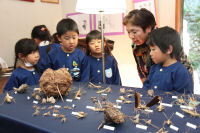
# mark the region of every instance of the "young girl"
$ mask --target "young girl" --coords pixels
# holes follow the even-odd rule
[[[170,91],[174,90],[180,92],[187,92],[192,93],[193,91],[193,82],[192,78],[190,74],[184,65],[178,61],[180,57],[181,53],[180,51],[182,51],[181,42],[179,34],[173,29],[169,27],[164,27],[162,28],[156,29],[152,31],[149,35],[147,42],[147,45],[151,46],[150,47],[150,55],[152,60],[155,64],[150,68],[150,72],[148,77],[146,81],[144,82],[143,87],[145,89],[156,89],[161,90]]]
[[[91,82],[97,83],[101,83],[103,82],[102,65],[102,55],[101,51],[102,47],[101,40],[101,34],[99,31],[95,30],[94,30],[87,34],[86,39],[86,43],[88,46],[88,61],[90,65],[90,76]],[[108,84],[112,84],[121,85],[121,82],[119,72],[116,61],[112,55],[110,51],[106,45],[105,48],[105,53],[106,51],[105,60],[105,73],[106,83]]]
[[[40,58],[38,63],[37,65],[38,69],[39,67],[40,73],[43,73],[47,67],[48,63],[49,65],[49,61],[47,55],[47,54],[50,50],[61,46],[60,44],[54,43],[50,43],[52,42],[51,39],[52,41],[51,37],[52,38],[48,29],[45,25],[39,25],[34,27],[31,34],[32,38],[36,43],[39,47],[39,53],[41,58]]]
[[[40,74],[38,72],[36,65],[38,63],[40,56],[39,57],[38,47],[34,40],[29,39],[25,38],[18,41],[15,46],[15,59],[14,70],[11,76],[8,80],[4,88],[4,91],[8,91],[13,89],[13,87],[19,88],[18,87],[23,84],[33,85],[37,85],[40,78]]]
[[[81,50],[76,48],[76,47],[78,43],[78,38],[79,32],[78,27],[75,21],[71,19],[62,19],[57,25],[57,30],[58,38],[62,45],[62,46],[56,49],[51,50],[48,54],[48,55],[50,62],[49,67],[50,67],[55,70],[56,70],[63,67],[67,68],[71,75],[75,81],[88,82],[89,80],[89,67],[87,57]]]

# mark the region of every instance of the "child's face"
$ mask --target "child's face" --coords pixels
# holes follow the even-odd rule
[[[92,54],[101,54],[102,46],[101,47],[102,43],[101,45],[101,39],[92,39],[89,43],[89,47],[91,51]]]
[[[30,64],[35,65],[38,63],[40,56],[38,50],[36,51],[34,51],[26,56],[24,59],[25,62],[29,62]]]
[[[150,54],[151,58],[154,63],[156,64],[160,64],[160,63],[164,64],[167,60],[171,58],[170,56],[170,52],[168,51],[165,53],[162,52],[158,46],[154,45],[155,46],[150,46],[150,51],[151,49]]]
[[[76,32],[72,31],[68,31],[64,34],[60,36],[62,37],[58,37],[58,38],[61,43],[64,50],[68,52],[73,52],[76,47],[78,43],[78,34]]]
[[[151,27],[146,28],[145,32],[141,27],[134,25],[130,23],[129,22],[126,26],[126,29],[128,33],[129,38],[133,41],[133,43],[137,45],[141,45],[145,43],[147,39],[148,35],[151,31]]]

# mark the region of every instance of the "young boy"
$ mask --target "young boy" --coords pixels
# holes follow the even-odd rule
[[[145,89],[155,89],[169,91],[174,91],[192,93],[193,91],[193,82],[192,78],[190,74],[184,65],[180,62],[178,60],[180,57],[182,49],[181,44],[180,36],[179,35],[175,30],[167,26],[165,27],[153,30],[149,35],[147,42],[147,46],[148,44],[150,48],[150,55],[152,60],[155,64],[151,66],[149,75],[143,85],[144,90]]]
[[[88,82],[89,80],[89,67],[87,57],[82,51],[76,48],[76,47],[78,43],[78,38],[79,32],[78,27],[75,21],[71,19],[62,19],[57,25],[57,30],[58,38],[62,45],[62,46],[56,49],[51,50],[48,54],[50,62],[50,67],[55,70],[56,70],[63,67],[67,68],[70,73],[74,81]]]
[[[101,83],[103,82],[102,65],[102,55],[101,50],[102,52],[101,32],[97,31],[98,30],[94,30],[87,34],[86,39],[86,43],[88,46],[88,53],[87,51],[88,57],[88,61],[90,65],[90,76],[91,82],[97,83]],[[107,46],[104,47],[105,51],[105,75],[106,83],[108,84],[112,84],[121,85],[121,82],[119,72],[117,65],[117,63],[115,59],[112,55],[110,51]]]

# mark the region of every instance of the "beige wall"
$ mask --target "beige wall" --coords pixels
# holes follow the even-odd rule
[[[17,40],[24,37],[30,37],[31,29],[32,31],[33,26],[40,24],[46,24],[49,29],[50,29],[51,33],[55,32],[55,28],[57,23],[61,18],[65,18],[67,13],[71,13],[75,12],[76,0],[60,0],[60,4],[41,3],[40,0],[35,0],[35,3],[28,2],[24,2],[17,0],[0,0],[0,15],[1,19],[0,24],[0,37],[1,43],[0,56],[5,59],[9,66],[12,66],[14,59],[14,46]],[[131,45],[131,41],[128,37],[127,32],[125,32],[125,35],[115,36],[106,36],[115,41],[115,45],[113,53],[117,60],[118,60],[121,77],[123,85],[141,87],[142,85],[138,76],[135,62],[132,54]],[[169,25],[167,26],[175,27],[175,0],[157,0],[159,23],[160,27],[161,26]],[[126,0],[127,4],[127,13],[133,9],[133,5],[132,0]]]
[[[2,57],[7,62],[9,66],[13,66],[14,60],[14,46],[16,42],[17,41],[22,38],[27,37],[31,37],[31,31],[32,29],[35,25],[44,24],[48,27],[51,33],[55,33],[55,27],[57,23],[62,17],[61,4],[55,4],[41,3],[40,0],[35,0],[35,2],[26,2],[18,0],[0,0],[0,47],[1,45],[0,52],[0,57]]]

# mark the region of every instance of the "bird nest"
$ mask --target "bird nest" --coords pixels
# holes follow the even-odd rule
[[[125,121],[125,115],[119,111],[119,110],[112,106],[106,106],[104,112],[104,118],[106,122],[111,122],[117,124],[124,123]]]
[[[70,91],[70,87],[72,84],[72,78],[70,74],[67,70],[66,68],[61,68],[55,71],[49,68],[43,73],[39,81],[39,84],[41,89],[45,95],[49,97],[52,96],[58,97],[60,94],[63,95],[67,96]]]

